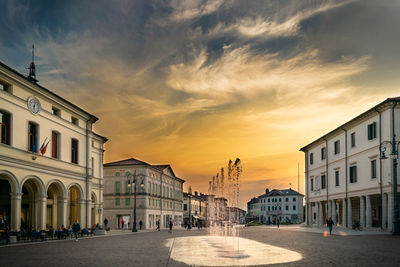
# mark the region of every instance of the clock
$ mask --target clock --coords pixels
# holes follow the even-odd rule
[[[31,113],[35,115],[39,114],[39,113],[41,109],[41,105],[38,99],[34,97],[29,97],[27,102],[28,108],[31,112]]]

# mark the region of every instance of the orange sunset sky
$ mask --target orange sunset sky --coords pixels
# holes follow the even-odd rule
[[[244,1],[196,0],[144,1],[8,1],[0,3],[3,14],[0,19],[0,61],[25,74],[30,60],[30,46],[35,43],[36,51],[37,75],[40,84],[100,118],[94,130],[110,139],[106,145],[105,163],[131,157],[155,164],[170,164],[177,175],[196,191],[207,193],[209,180],[232,159],[241,158],[243,169],[240,185],[242,209],[251,197],[261,195],[266,188],[297,188],[297,164],[300,163],[300,191],[304,193],[304,156],[300,148],[387,98],[400,95],[400,26],[400,1]]]

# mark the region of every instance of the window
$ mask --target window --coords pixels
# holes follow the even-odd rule
[[[91,171],[91,175],[94,176],[94,157],[91,157],[91,164],[92,168]]]
[[[354,132],[352,133],[351,134],[351,147],[355,147],[356,145],[356,141],[355,132]]]
[[[376,122],[372,122],[374,123],[368,125],[368,140],[372,140],[376,138]]]
[[[79,124],[79,120],[77,118],[73,117],[71,117],[71,122],[76,125],[78,126]],[[93,143],[92,141],[92,145],[93,147]]]
[[[326,148],[324,147],[322,148],[321,149],[321,160],[324,160],[326,157]]]
[[[115,192],[116,194],[120,194],[120,182],[118,181],[116,182],[115,183]]]
[[[125,188],[125,190],[126,188],[125,193],[130,193],[130,189],[129,182],[127,179]]]
[[[314,191],[314,180],[315,179],[311,178],[311,191]]]
[[[312,165],[314,161],[313,153],[310,153],[310,165]]]
[[[3,111],[0,111],[0,125],[1,129],[0,134],[0,140],[2,144],[5,144],[10,145],[10,139],[11,127],[10,114],[7,113]]]
[[[71,162],[77,164],[78,164],[78,140],[74,139],[72,139],[71,148]]]
[[[38,150],[37,147],[38,147],[37,143],[38,139],[37,141],[38,130],[37,132],[38,127],[37,124],[33,123],[34,122],[29,122],[28,127],[28,150],[31,152],[35,152],[36,154]]]
[[[279,198],[279,202],[281,202],[281,198]]]
[[[285,198],[285,201],[288,202],[289,201],[288,198]]]
[[[335,172],[335,186],[339,186],[339,172],[337,169]]]
[[[295,196],[294,198],[293,196],[293,202],[297,201],[296,200]]]
[[[52,114],[60,117],[61,112],[60,109],[57,108],[53,106],[52,109]]]
[[[285,208],[287,210],[289,210],[289,206],[287,204]]]
[[[351,166],[350,169],[350,183],[356,183],[357,181],[357,166]]]
[[[116,206],[120,206],[120,198],[116,198],[115,200],[115,204]]]
[[[335,155],[340,153],[340,141],[338,140],[334,142],[334,153]]]
[[[12,93],[12,86],[9,84],[5,82],[1,81],[0,82],[0,91],[4,91],[10,93]]]
[[[326,175],[321,175],[321,189],[325,189],[326,187]]]
[[[268,206],[268,211],[270,211],[270,206]]]
[[[293,210],[296,210],[296,206],[294,204],[293,206]]]
[[[377,178],[376,169],[376,160],[372,160],[371,163],[371,179],[373,179]]]
[[[59,141],[60,134],[54,131],[52,131],[52,141],[51,139],[52,145],[52,157],[55,158],[59,158],[60,152],[59,154],[59,149],[60,139]]]
[[[125,204],[126,206],[130,206],[130,198],[126,198],[125,200]]]
[[[270,199],[268,199],[268,202],[270,202]]]

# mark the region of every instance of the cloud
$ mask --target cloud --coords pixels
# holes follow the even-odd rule
[[[203,16],[208,15],[214,12],[223,4],[224,0],[172,0],[169,4],[173,10],[170,16],[171,19],[175,21],[187,20]]]

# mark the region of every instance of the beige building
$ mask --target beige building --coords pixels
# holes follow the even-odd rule
[[[137,219],[137,229],[141,220],[143,224],[143,229],[156,229],[156,221],[160,221],[160,226],[164,228],[168,227],[169,220],[173,221],[174,225],[181,225],[183,218],[183,185],[184,181],[175,175],[170,165],[152,165],[142,161],[131,158],[124,160],[104,164],[105,178],[104,205],[104,213],[109,222],[109,228],[122,228],[122,218],[132,229],[133,225],[134,192],[128,185],[128,176],[132,182],[133,177],[136,177],[137,183],[137,189],[136,193],[137,201],[136,209]]]
[[[33,75],[26,77],[0,62],[0,124],[1,128],[0,141],[0,223],[4,226],[10,226],[11,231],[33,226],[37,229],[56,228],[62,225],[71,225],[75,220],[79,220],[82,227],[87,227],[95,223],[102,223],[103,189],[103,145],[107,139],[93,132],[91,127],[98,119],[94,116],[38,84],[35,78],[33,68]],[[47,143],[46,152],[40,148]]]

